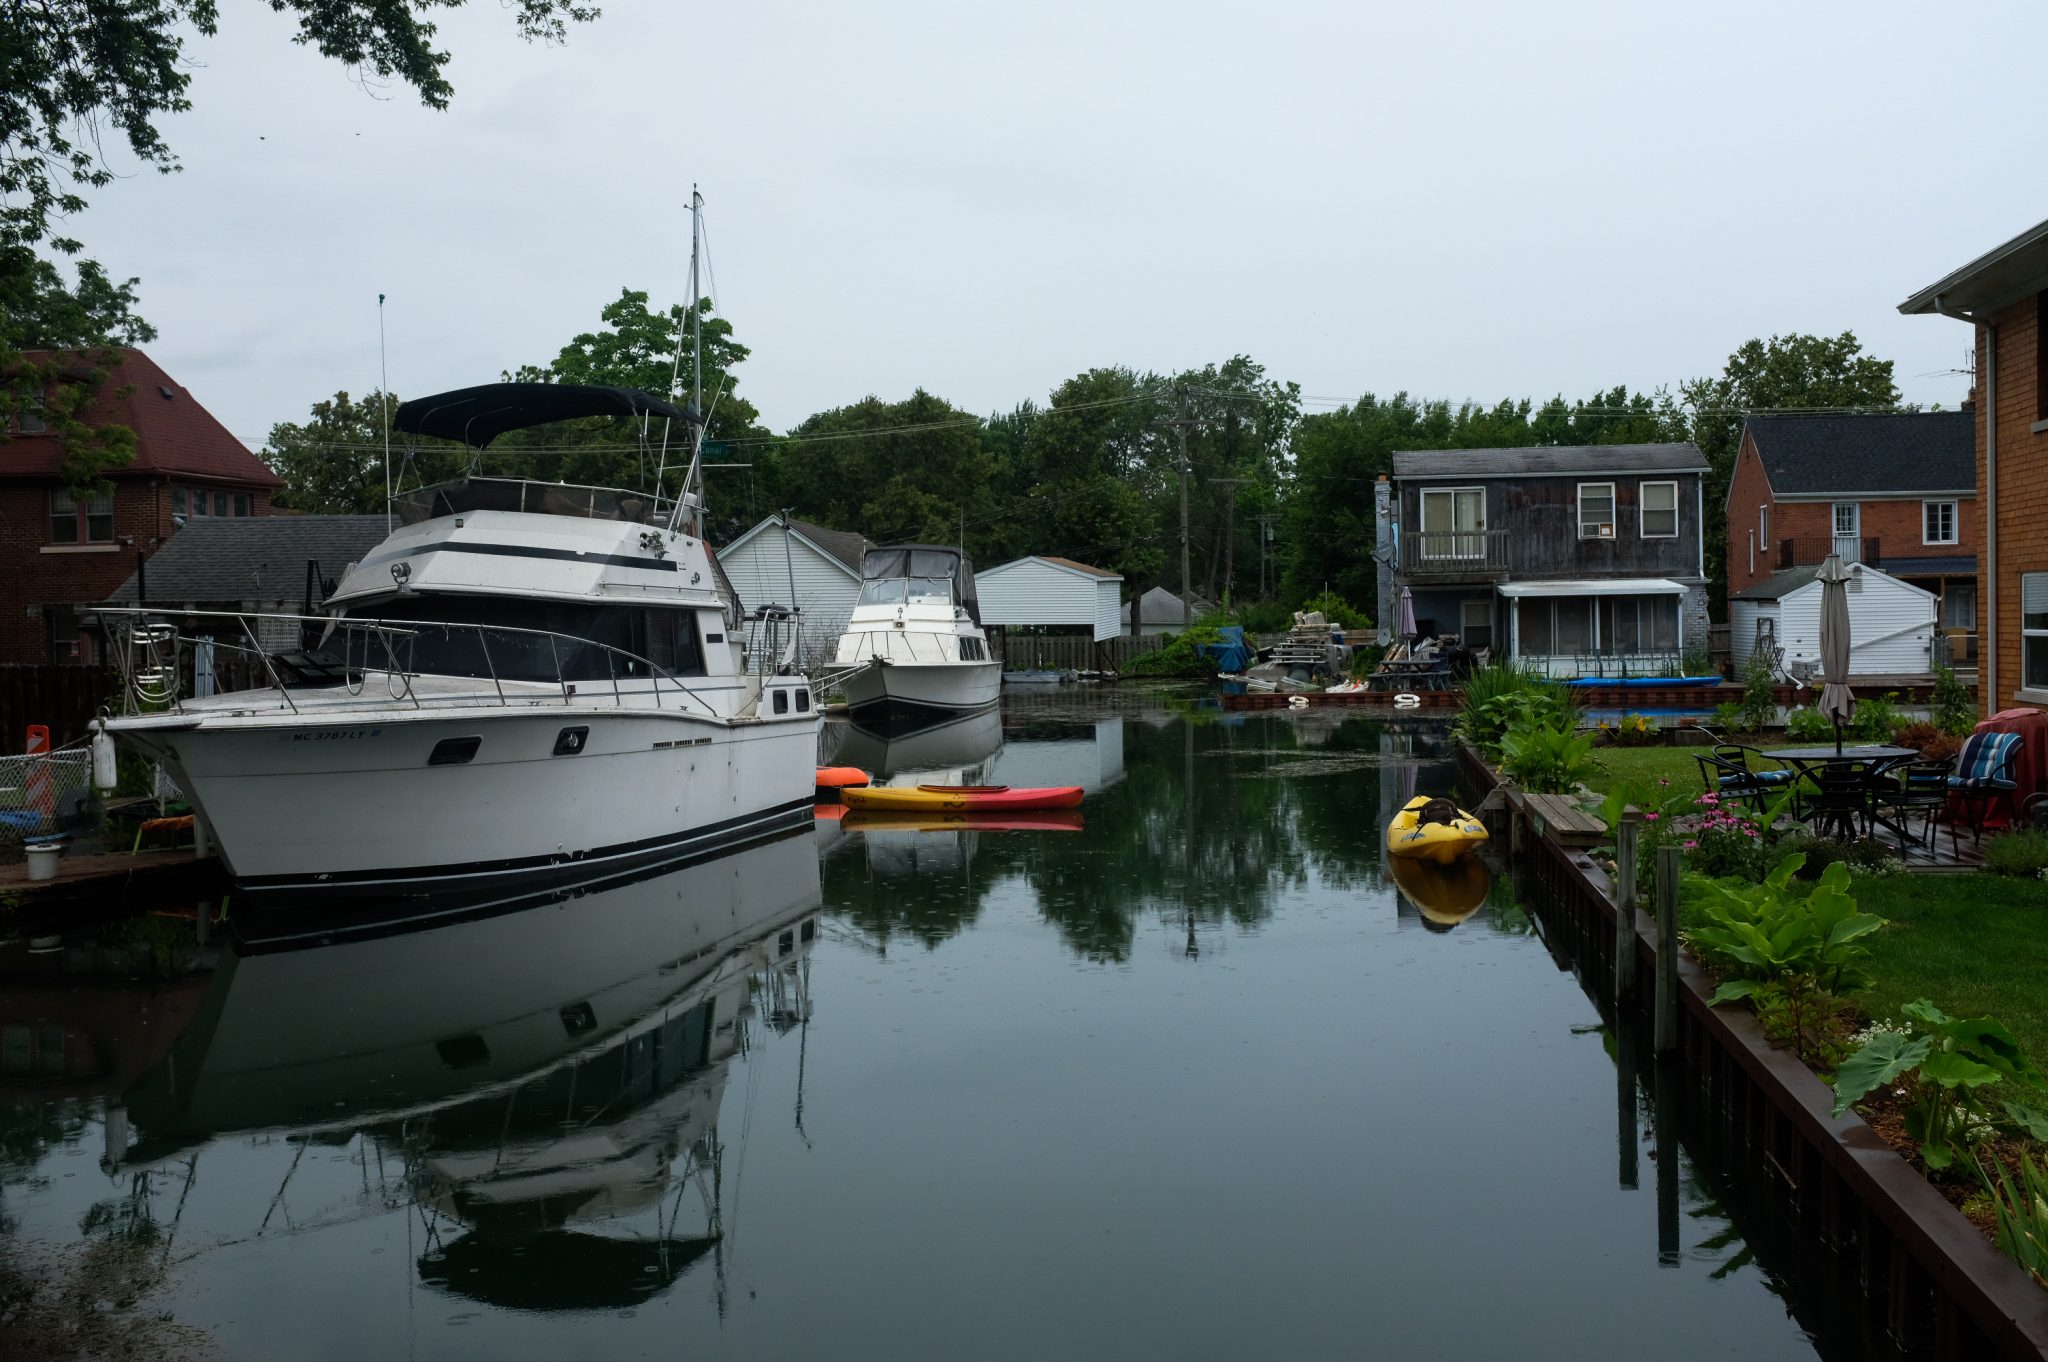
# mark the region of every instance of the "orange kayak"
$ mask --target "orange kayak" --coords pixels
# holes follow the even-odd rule
[[[835,789],[864,786],[870,784],[870,777],[867,772],[855,767],[817,767],[815,785],[821,789]]]
[[[1081,803],[1084,793],[1081,787],[1016,788],[1005,786],[963,786],[923,785],[912,787],[890,787],[848,788],[841,795],[850,808],[930,812],[1000,811],[1071,808]]]

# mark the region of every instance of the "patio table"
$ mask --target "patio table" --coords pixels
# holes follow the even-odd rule
[[[1832,744],[1800,748],[1782,748],[1760,751],[1760,755],[1791,765],[1802,777],[1837,767],[1861,766],[1866,768],[1866,776],[1873,780],[1899,765],[1920,758],[1921,753],[1916,749],[1892,745],[1875,744],[1846,746],[1838,751]],[[1902,826],[1873,813],[1870,817],[1905,842],[1910,836]]]

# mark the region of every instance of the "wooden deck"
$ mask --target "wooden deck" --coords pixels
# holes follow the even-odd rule
[[[1539,836],[1546,835],[1563,846],[1578,849],[1605,845],[1609,839],[1605,821],[1597,814],[1586,811],[1570,796],[1526,793],[1522,798],[1526,810]]]
[[[197,858],[188,846],[177,850],[66,855],[59,859],[56,877],[41,881],[29,881],[26,864],[0,865],[0,903],[6,904],[15,923],[30,929],[111,915],[141,907],[154,908],[194,902],[221,894],[229,882],[218,857]]]

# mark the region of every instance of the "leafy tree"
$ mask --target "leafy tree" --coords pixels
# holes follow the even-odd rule
[[[1288,472],[1289,442],[1301,417],[1299,385],[1267,378],[1263,367],[1242,354],[1221,365],[1212,365],[1174,375],[1163,398],[1172,415],[1193,420],[1187,436],[1191,570],[1198,594],[1220,601],[1249,571],[1257,572],[1257,516],[1278,504]],[[1167,550],[1166,579],[1178,586],[1179,494],[1178,437],[1172,432],[1160,450],[1169,466],[1155,466],[1150,491]]]
[[[313,405],[308,421],[274,424],[261,455],[286,484],[272,499],[277,506],[299,512],[324,514],[381,513],[385,508],[385,476],[382,450],[386,401],[394,410],[400,399],[373,392],[356,401],[345,390]]]
[[[116,178],[101,149],[117,137],[141,165],[169,174],[180,164],[157,126],[159,118],[190,109],[188,35],[213,36],[218,26],[218,0],[40,0],[0,6],[0,227],[0,402],[11,412],[36,404],[46,408],[65,451],[65,477],[80,490],[98,485],[103,471],[133,458],[133,434],[122,428],[95,429],[92,403],[111,361],[107,356],[49,362],[24,360],[21,351],[140,343],[156,335],[134,312],[136,279],[117,284],[97,261],[79,259],[75,286],[40,251],[76,257],[83,247],[77,239],[52,232],[58,221],[84,211],[87,193]],[[268,0],[274,11],[297,15],[297,40],[354,69],[411,85],[430,108],[446,108],[453,92],[443,72],[450,54],[434,47],[435,27],[425,16],[464,0]],[[594,19],[597,9],[568,0],[510,0],[517,26],[530,40],[564,41],[568,23]]]
[[[1165,434],[1157,422],[1156,381],[1120,367],[1087,371],[1059,386],[1044,409],[1028,403],[984,426],[983,445],[992,458],[990,503],[968,530],[976,551],[995,561],[1034,552],[1064,556],[1116,571],[1135,581],[1153,576],[1164,561],[1153,513],[1145,495]]]
[[[982,420],[919,388],[905,401],[890,403],[874,397],[809,417],[780,442],[757,448],[754,458],[768,465],[770,487],[800,517],[837,528],[858,530],[878,542],[915,541],[949,544],[957,542],[967,521],[980,519],[988,504],[994,461],[982,442]],[[978,540],[969,539],[970,552],[977,551]]]
[[[686,407],[693,391],[693,358],[687,334],[688,308],[678,303],[658,313],[650,308],[648,292],[622,288],[620,296],[600,311],[601,328],[574,336],[547,366],[526,366],[504,375],[507,380],[621,386],[665,396],[673,389]],[[664,488],[672,493],[688,460],[690,431],[654,423],[644,429],[622,421],[598,418],[508,434],[493,445],[488,465],[576,483],[639,488],[651,486],[659,465],[665,463]],[[715,314],[709,298],[699,301],[707,442],[748,445],[769,438],[752,403],[737,395],[735,370],[752,352],[734,338],[731,321]],[[743,527],[734,507],[714,500],[712,533],[715,541]]]
[[[1711,469],[1706,495],[1708,506],[1723,505],[1739,449],[1743,422],[1749,414],[1800,409],[1887,411],[1900,409],[1892,362],[1868,355],[1851,331],[1835,337],[1794,334],[1749,340],[1730,355],[1721,375],[1695,379],[1681,385],[1681,395],[1693,418],[1693,434]],[[1726,518],[1710,515],[1706,526],[1708,571],[1714,582],[1713,599],[1723,599],[1726,576]]]

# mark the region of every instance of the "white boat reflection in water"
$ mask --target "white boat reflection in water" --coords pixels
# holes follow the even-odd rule
[[[989,708],[964,717],[927,723],[871,723],[855,720],[846,724],[828,764],[857,767],[870,773],[878,783],[925,783],[976,784],[989,783],[990,765],[1005,744],[1000,710]]]
[[[801,832],[678,869],[515,902],[434,905],[439,917],[386,922],[384,935],[308,947],[304,920],[240,946],[213,978],[198,1017],[168,1058],[130,1089],[121,1121],[109,1120],[108,1171],[169,1166],[169,1156],[228,1133],[273,1132],[304,1146],[360,1144],[366,1177],[393,1176],[428,1231],[421,1280],[471,1298],[540,1309],[623,1305],[659,1289],[715,1248],[722,1233],[718,1116],[729,1062],[761,1021],[781,1032],[808,1022],[808,953],[820,925],[819,866]],[[697,1187],[702,1209],[685,1217],[682,1192]],[[276,929],[278,913],[265,913],[255,930]],[[286,1201],[298,1159],[272,1204]]]

